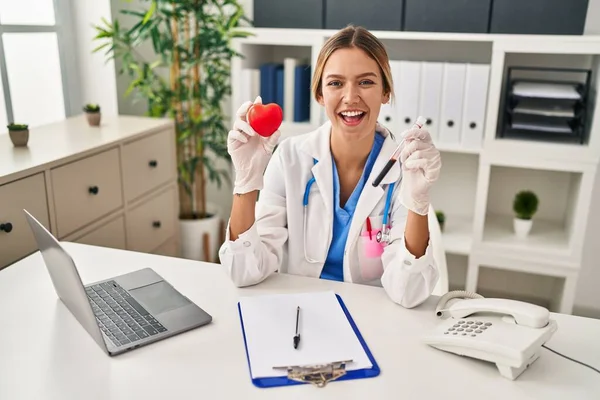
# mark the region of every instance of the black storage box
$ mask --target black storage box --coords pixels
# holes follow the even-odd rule
[[[489,16],[492,0],[405,0],[406,4],[404,20],[404,31],[437,32],[487,33],[488,29]]]
[[[402,29],[403,0],[370,0],[366,2],[363,0],[325,0],[325,29],[339,29],[343,28],[349,24],[358,25],[370,30],[377,30],[398,31]]]
[[[254,27],[284,28],[317,29],[323,29],[323,18],[324,0],[308,0],[296,1],[274,0],[254,0]]]
[[[515,34],[545,34],[568,35],[579,35],[583,33],[587,14],[588,0],[494,0],[493,3],[490,27],[490,33]]]

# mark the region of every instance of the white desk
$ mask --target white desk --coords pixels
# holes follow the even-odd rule
[[[0,399],[13,400],[128,399],[293,399],[297,398],[456,399],[599,399],[600,375],[585,367],[562,358],[544,349],[540,358],[514,382],[500,376],[495,365],[446,353],[420,343],[420,336],[438,322],[433,314],[436,297],[416,309],[406,310],[392,303],[381,288],[281,275],[274,276],[256,287],[240,289],[234,287],[219,266],[174,258],[66,243],[67,248],[78,264],[82,280],[87,283],[144,267],[151,267],[213,316],[213,322],[209,325],[112,358],[105,355],[57,298],[40,255],[36,253],[0,272]],[[377,378],[335,382],[322,389],[309,385],[264,389],[255,388],[250,380],[237,309],[238,296],[268,293],[314,291],[332,289],[341,295],[381,368],[381,374]],[[600,320],[553,314],[560,327],[548,345],[556,350],[596,367],[600,367]]]

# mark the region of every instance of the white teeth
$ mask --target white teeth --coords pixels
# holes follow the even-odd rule
[[[351,117],[359,116],[365,113],[361,111],[349,111],[348,112],[344,112],[340,113],[344,116],[349,117]]]

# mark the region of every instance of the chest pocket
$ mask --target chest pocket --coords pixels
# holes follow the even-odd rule
[[[368,282],[380,278],[383,273],[382,255],[384,248],[384,244],[377,241],[377,234],[382,230],[383,224],[383,215],[368,217],[362,228],[357,245],[357,255],[360,273],[363,281]]]

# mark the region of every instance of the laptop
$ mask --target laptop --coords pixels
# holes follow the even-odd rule
[[[58,296],[78,321],[108,355],[114,356],[210,323],[212,317],[178,291],[151,268],[146,268],[86,285],[83,284],[74,261],[53,235],[34,217],[27,210],[23,209]]]

